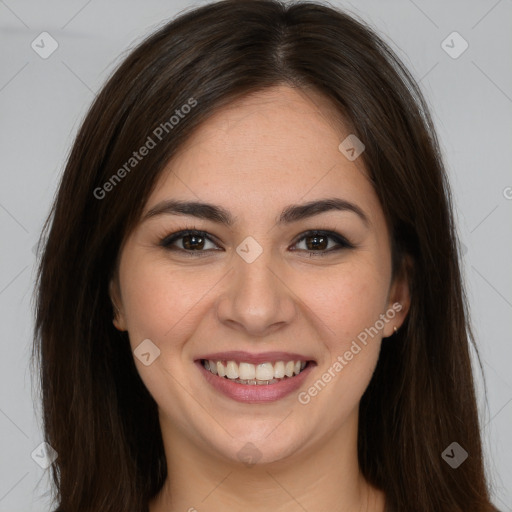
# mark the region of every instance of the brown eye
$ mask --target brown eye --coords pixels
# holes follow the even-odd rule
[[[183,230],[167,236],[159,244],[169,250],[173,250],[187,252],[206,252],[218,248],[207,235],[203,232],[195,230]],[[209,243],[214,247],[205,247]]]
[[[321,235],[317,235],[313,236],[305,237],[306,245],[308,250],[323,250],[327,249],[329,241],[328,237]]]
[[[188,250],[203,249],[205,244],[205,238],[199,235],[186,235],[182,237],[183,243],[184,248]]]
[[[312,255],[320,255],[320,256],[344,249],[353,248],[355,247],[342,236],[336,233],[327,231],[310,231],[303,234],[296,244],[296,246],[303,242],[306,247],[295,249],[308,252]]]

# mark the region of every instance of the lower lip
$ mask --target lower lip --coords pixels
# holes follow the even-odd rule
[[[299,374],[293,377],[284,379],[274,384],[250,385],[238,383],[223,377],[216,375],[205,369],[200,360],[195,362],[209,384],[224,395],[236,401],[247,403],[266,403],[276,401],[285,397],[298,389],[303,383],[315,364],[310,362]]]

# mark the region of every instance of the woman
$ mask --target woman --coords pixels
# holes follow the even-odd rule
[[[481,512],[492,510],[485,477],[468,342],[472,339],[461,280],[449,189],[431,119],[418,86],[390,49],[366,25],[328,6],[310,2],[286,5],[272,0],[225,0],[187,12],[154,33],[129,55],[97,96],[76,138],[46,229],[47,241],[39,270],[35,354],[40,358],[45,437],[59,455],[52,467],[59,512],[106,511],[251,510]]]

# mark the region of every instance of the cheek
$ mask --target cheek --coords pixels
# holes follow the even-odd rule
[[[307,279],[298,279],[294,289],[307,306],[311,309],[326,328],[332,343],[340,343],[356,336],[366,328],[374,325],[380,314],[384,312],[389,284],[385,270],[372,262],[362,259],[333,267],[330,272],[325,271],[312,275]]]
[[[324,422],[324,428],[337,428],[357,407],[371,379],[379,358],[382,332],[376,326],[381,314],[385,312],[388,284],[378,266],[360,264],[348,265],[330,274],[328,278],[317,280],[314,285],[304,286],[301,293],[308,297],[306,303],[325,328],[322,329],[322,343],[326,351],[319,364],[317,375],[309,388],[304,389],[298,397],[300,404],[311,404],[319,414],[327,409],[330,411]]]
[[[168,342],[172,340],[186,339],[186,333],[196,325],[207,300],[205,293],[213,288],[219,276],[198,269],[184,268],[171,268],[167,261],[156,260],[150,261],[126,262],[125,272],[121,276],[123,287],[123,304],[126,316],[127,327],[133,345],[139,340],[149,338],[162,349],[171,349],[176,344]]]
[[[213,276],[211,285],[204,274],[185,269],[171,269],[168,263],[157,260],[147,261],[131,261],[127,259],[125,268],[120,269],[123,297],[123,304],[130,343],[139,374],[146,387],[159,405],[170,409],[169,400],[179,394],[179,382],[184,381],[183,361],[188,358],[184,348],[204,314],[204,308],[207,301],[203,298],[206,290],[211,289],[215,282]],[[150,343],[151,362],[147,367],[143,360],[138,358],[137,353],[144,353],[140,347],[147,346],[140,343],[149,339],[156,349]]]

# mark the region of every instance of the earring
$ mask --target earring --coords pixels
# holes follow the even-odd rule
[[[395,335],[396,334],[398,330],[398,329],[395,325],[394,328],[393,327],[394,330]]]

